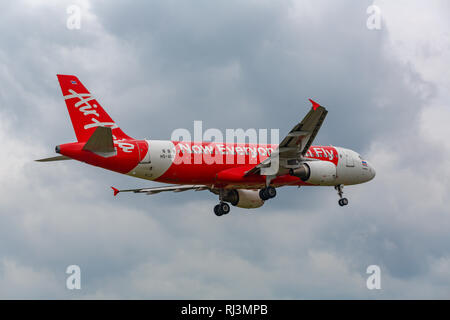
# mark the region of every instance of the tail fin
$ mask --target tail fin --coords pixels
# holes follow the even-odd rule
[[[94,97],[89,92],[78,79],[76,76],[70,75],[57,75],[61,88],[69,113],[71,120],[78,142],[85,142],[91,137],[97,127],[111,127],[113,136],[117,139],[132,139],[124,133],[105,111]]]

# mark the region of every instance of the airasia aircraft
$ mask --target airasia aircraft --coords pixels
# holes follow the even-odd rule
[[[218,216],[230,213],[229,203],[240,208],[257,208],[263,206],[264,202],[276,196],[276,188],[284,186],[334,186],[338,193],[340,207],[348,204],[348,199],[343,197],[343,186],[364,183],[374,178],[375,174],[373,167],[356,152],[345,148],[329,146],[312,146],[313,141],[319,130],[327,114],[327,110],[311,99],[312,108],[300,123],[298,123],[278,145],[264,144],[172,141],[154,140],[139,140],[130,137],[115,123],[96,100],[74,75],[57,75],[78,142],[57,145],[55,150],[60,156],[37,160],[43,162],[73,159],[116,172],[143,179],[172,184],[161,187],[121,190],[112,187],[115,196],[121,192],[144,193],[148,195],[167,191],[208,190],[219,196],[220,203],[214,207],[214,213]]]

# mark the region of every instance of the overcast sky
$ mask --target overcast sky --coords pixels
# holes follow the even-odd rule
[[[450,147],[449,143],[450,99],[450,5],[448,1],[374,1],[381,11],[381,29],[367,29],[367,9],[373,1],[134,1],[0,1],[0,244],[0,298],[289,298],[450,298]],[[211,211],[219,199],[208,191],[153,195],[124,194],[114,198],[109,187],[132,188],[158,185],[71,161],[56,163],[37,163],[32,160],[53,155],[54,145],[76,140],[57,80],[56,73],[77,75],[126,133],[137,138],[168,139],[175,128],[193,129],[193,120],[202,120],[204,128],[279,128],[282,137],[309,111],[308,98],[314,98],[330,111],[314,143],[348,147],[366,156],[378,173],[370,183],[344,188],[349,205],[343,208],[337,205],[338,196],[332,187],[280,188],[277,197],[256,210],[233,208],[230,215],[218,218]],[[82,290],[66,290],[66,267],[73,264],[81,267]],[[366,267],[373,264],[381,266],[381,290],[366,289]],[[81,8],[81,29],[67,29],[67,7],[73,3]]]

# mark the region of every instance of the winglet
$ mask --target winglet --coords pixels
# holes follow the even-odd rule
[[[314,111],[320,106],[319,104],[311,99],[308,100],[312,103],[312,107]]]
[[[114,196],[115,196],[121,191],[111,186],[111,188],[112,188],[114,192]]]

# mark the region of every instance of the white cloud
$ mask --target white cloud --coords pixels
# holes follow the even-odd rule
[[[51,272],[44,270],[36,271],[31,267],[18,264],[16,261],[3,257],[0,261],[0,298],[5,299],[20,299],[24,298],[33,299],[38,299],[44,296],[52,296],[56,297],[61,294],[63,290],[58,286],[56,276]]]

